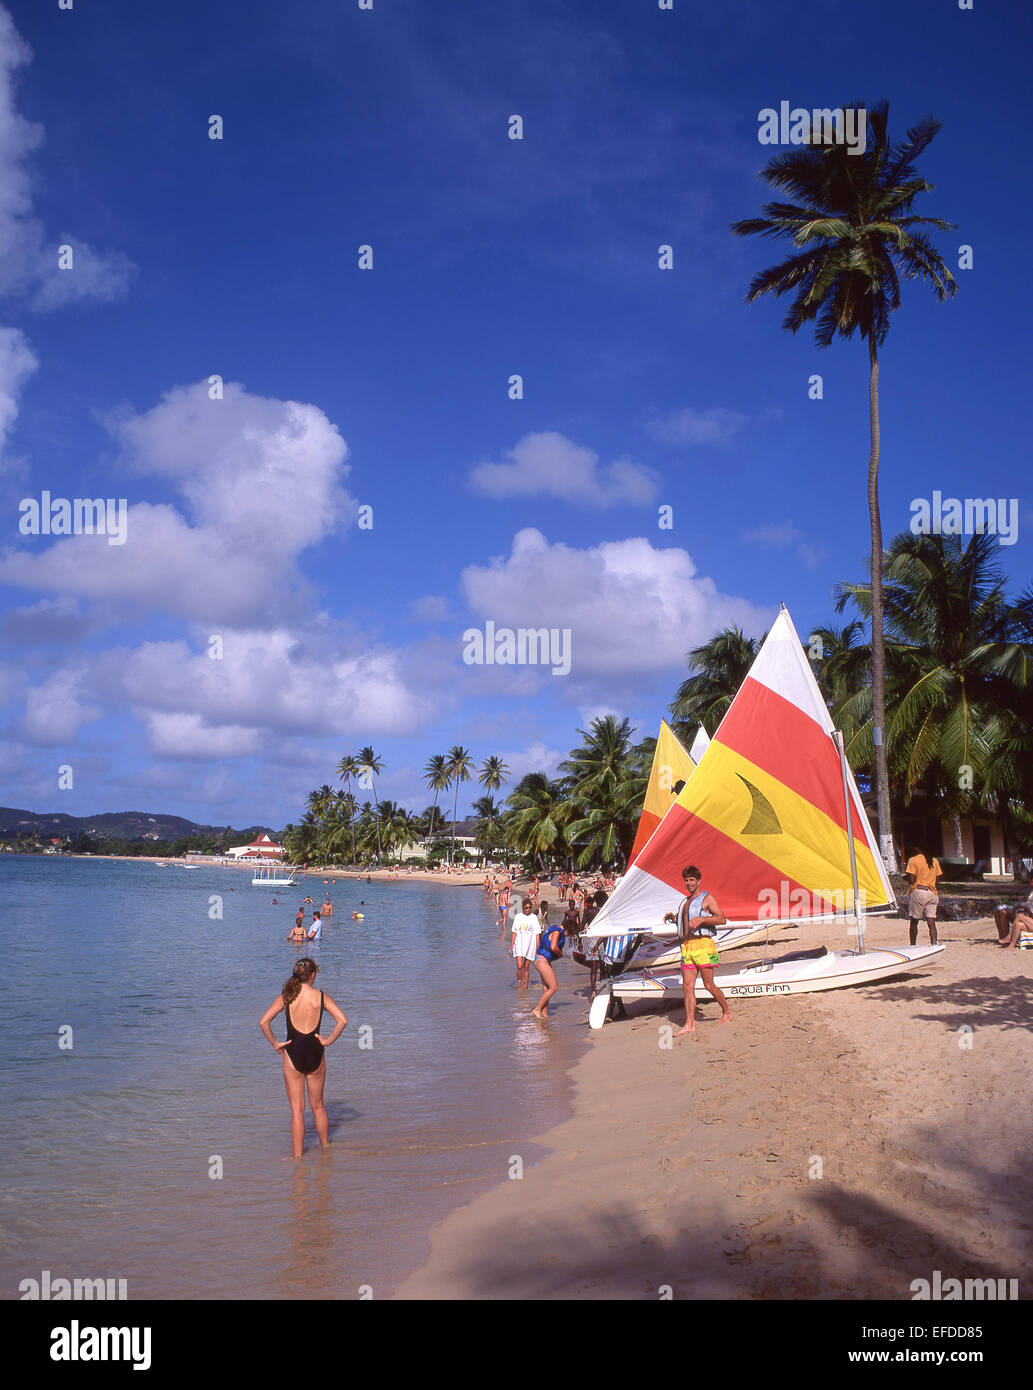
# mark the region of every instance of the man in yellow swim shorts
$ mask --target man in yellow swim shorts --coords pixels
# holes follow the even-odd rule
[[[725,996],[713,980],[713,968],[719,964],[717,948],[711,933],[714,928],[725,924],[726,918],[713,895],[701,888],[701,872],[697,866],[689,865],[683,871],[682,876],[687,896],[676,917],[671,912],[665,915],[664,922],[677,923],[681,940],[681,967],[686,1003],[686,1024],[675,1036],[695,1032],[695,984],[698,971],[705,988],[722,1008],[721,1023],[729,1022],[732,1018]]]

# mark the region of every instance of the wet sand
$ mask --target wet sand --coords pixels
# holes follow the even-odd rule
[[[732,1025],[718,1025],[716,1004],[703,1004],[697,1034],[661,1048],[661,1024],[682,1024],[683,1006],[632,1005],[629,1019],[589,1034],[592,1046],[573,1069],[574,1113],[570,1119],[534,1139],[552,1152],[521,1179],[504,1182],[445,1220],[433,1232],[429,1262],[395,1290],[398,1298],[560,1298],[911,1299],[911,1280],[933,1277],[1019,1279],[1020,1297],[1029,1297],[1028,1271],[1033,1254],[1030,1089],[1033,1078],[1033,956],[999,948],[992,920],[939,925],[947,950],[934,966],[890,982],[792,998],[737,1001]],[[772,933],[772,947],[849,946],[820,926]],[[906,940],[906,921],[870,921],[866,944],[891,946]],[[560,980],[563,993],[581,988],[586,976],[568,961]],[[761,955],[755,944],[725,957]]]

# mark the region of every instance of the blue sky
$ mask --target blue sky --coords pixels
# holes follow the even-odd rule
[[[342,0],[141,6],[128,0],[50,1],[0,10],[0,643],[0,803],[43,811],[159,810],[217,824],[286,823],[347,752],[372,743],[386,763],[378,793],[423,808],[425,760],[457,743],[505,758],[515,773],[554,768],[595,713],[615,711],[654,734],[695,646],[732,621],[761,634],[784,599],[801,634],[832,618],[832,586],[865,575],[868,364],[860,340],[823,350],[781,331],[783,304],[743,302],[752,274],[783,256],[783,247],[727,231],[768,199],[757,173],[772,152],[757,139],[760,109],[888,99],[894,134],[931,112],[944,126],[919,165],[936,189],[915,209],[959,224],[934,238],[953,269],[961,243],[974,249],[955,301],[941,307],[922,283],[909,284],[881,357],[883,527],[888,537],[907,526],[914,497],[991,495],[1020,499],[1018,543],[999,550],[1014,593],[1030,582],[1029,393],[1022,262],[1031,193],[1021,170],[1033,18],[1025,4],[867,3],[608,4],[531,0],[506,5],[376,0],[372,12]],[[571,671],[463,664],[463,631],[486,623],[571,630]],[[20,535],[21,500],[125,497],[128,537]],[[74,269],[57,269],[58,246],[73,246]],[[659,245],[673,246],[674,269],[657,269]],[[823,375],[824,399],[808,399],[810,374]],[[510,374],[524,377],[524,399],[508,398]],[[511,115],[523,117],[524,139],[507,138]],[[210,375],[224,378],[223,399],[209,400]],[[373,246],[373,269],[357,268],[362,244]],[[222,116],[223,139],[208,139],[210,116]]]

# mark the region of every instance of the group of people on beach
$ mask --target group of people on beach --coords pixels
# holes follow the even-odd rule
[[[568,938],[576,942],[575,959],[590,969],[590,992],[594,993],[598,975],[604,964],[598,956],[599,940],[588,946],[580,939],[608,899],[607,882],[611,890],[616,880],[599,877],[594,888],[578,886],[573,874],[558,875],[557,883],[570,893],[561,923],[549,924],[550,904],[541,897],[541,879],[536,876],[512,921],[510,951],[517,964],[517,989],[528,987],[532,960],[545,988],[531,1014],[540,1019],[548,1018],[548,1005],[558,989],[553,962],[561,957]],[[727,921],[712,893],[702,888],[702,876],[698,866],[690,865],[683,870],[684,900],[677,914],[668,912],[663,921],[677,926],[680,943],[681,966],[686,1002],[686,1021],[676,1036],[695,1032],[696,998],[696,975],[721,1008],[721,1023],[733,1019],[724,995],[713,979],[713,970],[720,962],[712,931]],[[513,884],[508,879],[500,886],[487,875],[484,884],[486,898],[493,891],[499,904],[500,925],[504,924]]]

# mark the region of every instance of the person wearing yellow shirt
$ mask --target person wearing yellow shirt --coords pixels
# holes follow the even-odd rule
[[[938,902],[937,879],[942,876],[942,870],[938,860],[931,854],[914,846],[904,870],[912,885],[908,900],[909,928],[910,945],[917,945],[919,922],[924,916],[928,927],[931,945],[938,944],[936,924]]]

